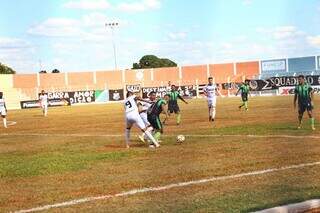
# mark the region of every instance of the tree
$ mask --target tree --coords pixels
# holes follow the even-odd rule
[[[38,73],[42,74],[46,74],[48,72],[46,70],[42,70]]]
[[[152,68],[169,67],[176,67],[177,65],[177,64],[169,59],[163,58],[158,58],[157,56],[153,55],[144,55],[139,61],[139,63],[134,63],[132,69],[139,69]]]
[[[52,72],[53,73],[59,73],[61,72],[57,69],[53,69]]]
[[[0,74],[14,74],[17,72],[15,71],[11,68],[6,65],[0,63]]]

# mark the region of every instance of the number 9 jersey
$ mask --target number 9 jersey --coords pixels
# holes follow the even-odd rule
[[[129,97],[125,100],[124,104],[125,108],[125,110],[126,114],[130,113],[135,112],[138,114],[139,114],[138,107],[136,103],[136,99],[135,101],[136,96],[134,95],[133,95]]]
[[[137,97],[134,95],[132,95],[125,100],[124,104],[126,116],[127,127],[129,126],[131,127],[134,123],[141,129],[145,129],[146,126],[145,125],[141,117],[140,118],[138,107],[135,98]]]

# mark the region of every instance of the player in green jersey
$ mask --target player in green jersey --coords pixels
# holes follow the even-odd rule
[[[159,99],[154,103],[152,105],[148,110],[147,112],[148,116],[148,120],[155,132],[153,136],[158,142],[160,138],[162,133],[163,133],[163,128],[162,123],[160,119],[160,114],[163,113],[167,116],[166,117],[165,119],[167,119],[168,115],[167,104],[170,98],[170,97],[167,93],[164,97]]]
[[[295,87],[294,94],[295,92],[294,99],[294,109],[296,109],[296,104],[298,99],[298,116],[299,124],[298,129],[302,128],[301,127],[303,115],[306,110],[309,116],[312,130],[315,130],[314,122],[315,122],[314,118],[312,114],[313,104],[313,92],[314,92],[312,88],[309,84],[305,82],[305,79],[303,75],[300,75],[298,78],[299,84]]]
[[[184,103],[188,104],[188,102],[181,96],[177,90],[175,85],[173,85],[171,86],[171,90],[168,94],[170,98],[169,100],[168,107],[169,116],[171,113],[175,113],[176,115],[176,121],[177,125],[179,125],[181,121],[181,116],[180,109],[178,103],[178,99],[182,100]]]
[[[242,105],[239,106],[239,110],[240,109],[244,106],[246,111],[248,111],[248,96],[250,93],[250,89],[249,82],[250,82],[249,80],[245,80],[245,81],[239,88],[236,94],[236,97],[240,91],[241,92],[242,102],[243,102]]]

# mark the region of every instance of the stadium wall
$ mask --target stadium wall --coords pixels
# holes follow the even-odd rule
[[[252,79],[259,79],[268,78],[276,76],[294,76],[301,73],[306,74],[314,74],[316,75],[320,73],[320,56],[309,56],[300,58],[278,59],[231,63],[198,65],[164,68],[136,70],[79,72],[38,74],[28,74],[0,75],[0,91],[5,91],[5,93],[16,91],[17,95],[14,99],[15,102],[37,99],[39,93],[42,89],[49,92],[61,92],[84,91],[88,90],[99,91],[105,97],[117,98],[119,92],[124,92],[125,85],[139,85],[142,87],[155,87],[166,86],[169,81],[173,84],[180,86],[197,86],[205,84],[209,76],[213,77],[215,82],[219,84],[223,94],[230,94],[230,84],[227,87],[222,84],[241,83],[247,78]],[[98,100],[105,100],[104,98]]]

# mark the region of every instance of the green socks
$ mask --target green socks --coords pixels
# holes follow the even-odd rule
[[[179,114],[181,113],[177,114],[176,120],[177,124],[180,124],[181,120],[181,114]]]
[[[248,109],[248,102],[246,102],[248,101],[244,102],[245,109]]]
[[[315,119],[314,118],[310,118],[310,123],[312,128],[314,128]]]
[[[156,132],[154,135],[154,137],[158,142],[160,140],[161,134],[160,132]]]

